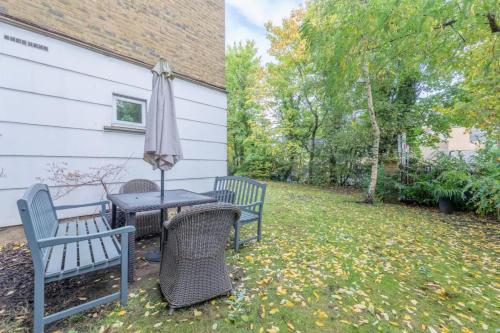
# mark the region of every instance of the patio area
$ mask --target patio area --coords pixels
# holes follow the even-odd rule
[[[234,296],[220,298],[167,315],[168,307],[161,294],[158,284],[158,264],[143,261],[144,252],[155,246],[156,238],[145,239],[136,244],[136,281],[129,286],[129,305],[125,308],[110,304],[47,326],[47,332],[152,332],[160,329],[178,332],[338,332],[470,332],[491,331],[498,328],[498,285],[499,227],[498,222],[483,220],[468,214],[444,215],[429,209],[387,204],[375,206],[356,203],[362,196],[356,192],[338,192],[316,187],[269,182],[264,209],[263,242],[250,242],[235,253],[228,242],[226,254],[232,281],[237,290]],[[0,274],[1,332],[30,331],[30,307],[21,305],[23,298],[27,304],[32,295],[27,277],[32,272],[20,272],[20,268],[28,268],[32,261],[23,244],[11,244],[3,247],[0,254],[3,266]],[[119,288],[119,270],[110,270],[103,274],[70,279],[63,285],[47,286],[47,308],[56,310],[109,292],[109,288]],[[18,277],[25,279],[25,289]]]

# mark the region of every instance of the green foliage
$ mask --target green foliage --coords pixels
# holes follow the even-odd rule
[[[457,203],[463,202],[467,184],[470,179],[470,174],[468,165],[461,156],[456,157],[440,154],[436,160],[432,162],[431,166],[434,177],[431,181],[431,185],[430,187],[432,196],[436,202],[442,198],[451,200]]]
[[[461,156],[456,157],[440,154],[434,160],[424,163],[418,161],[414,161],[414,166],[403,174],[403,183],[400,185],[402,196],[406,200],[415,202],[424,205],[435,205],[441,198],[452,200],[458,208],[464,205],[466,190],[468,184],[471,178],[470,168]]]
[[[480,151],[473,159],[472,165],[474,170],[474,175],[470,180],[466,190],[471,193],[468,199],[469,205],[473,207],[478,214],[485,215],[494,215],[500,219],[500,150],[496,144],[488,144],[485,148]]]
[[[226,87],[228,94],[227,108],[228,116],[228,160],[229,168],[231,173],[237,172],[241,167],[245,157],[245,141],[252,133],[251,125],[261,111],[263,107],[259,98],[260,91],[259,84],[262,73],[261,71],[260,60],[257,56],[254,41],[249,41],[244,44],[236,44],[228,48],[226,54],[225,66],[226,72]]]
[[[401,183],[399,177],[399,173],[387,173],[383,165],[380,165],[378,169],[378,180],[376,190],[377,195],[376,198],[383,202],[395,202],[399,200],[399,198],[401,187]],[[368,170],[363,178],[362,186],[365,190],[365,192],[368,187],[369,183]]]
[[[488,17],[499,17],[496,1],[487,0],[468,1],[398,0],[351,1],[312,0],[302,9],[295,10],[278,25],[266,24],[270,46],[269,53],[275,60],[261,67],[253,43],[235,45],[227,50],[226,73],[228,93],[228,161],[230,172],[257,178],[288,180],[331,186],[362,186],[369,163],[379,154],[379,165],[395,159],[398,137],[404,134],[414,162],[404,174],[386,174],[383,169],[379,170],[380,184],[376,188],[376,197],[385,200],[400,196],[420,204],[434,205],[440,197],[451,197],[457,204],[472,207],[479,213],[491,214],[497,204],[498,183],[494,168],[485,168],[484,172],[455,158],[441,158],[427,165],[418,160],[420,147],[435,144],[448,136],[451,126],[459,125],[484,129],[490,138],[498,138],[500,119],[498,105],[499,86],[498,33],[494,33]],[[369,77],[376,119],[380,130],[380,148],[373,150],[376,134],[372,112],[368,112],[368,81]],[[369,66],[369,73],[363,72],[364,64]]]

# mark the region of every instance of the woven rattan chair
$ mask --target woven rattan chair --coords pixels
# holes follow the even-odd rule
[[[136,240],[147,236],[159,234],[161,233],[160,225],[160,211],[154,211],[152,212],[141,212],[136,215]],[[159,192],[160,190],[159,186],[152,181],[145,179],[133,179],[122,185],[119,191],[120,194],[127,193]],[[124,221],[125,217],[122,213],[118,217],[121,223]]]
[[[160,270],[160,283],[162,292],[170,306],[170,314],[174,309],[193,305],[211,299],[224,294],[229,294],[232,290],[232,286],[225,262],[225,246],[232,226],[240,218],[240,209],[236,206],[225,202],[195,206],[183,211],[170,220],[164,223],[166,242],[163,247],[162,258]]]

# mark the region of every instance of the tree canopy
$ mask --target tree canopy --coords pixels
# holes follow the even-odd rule
[[[380,167],[389,161],[398,161],[398,140],[406,139],[414,158],[418,158],[420,146],[435,143],[447,136],[451,126],[481,129],[491,138],[498,140],[500,119],[499,104],[499,62],[497,46],[498,32],[498,6],[496,1],[486,0],[469,1],[399,0],[314,0],[294,11],[279,24],[266,24],[270,46],[269,53],[275,60],[263,66],[256,55],[253,43],[228,48],[226,66],[228,92],[230,164],[233,172],[251,174],[256,167],[260,176],[330,185],[359,185],[362,178],[368,178],[367,201],[371,202],[376,194],[377,177]],[[253,162],[244,166],[244,160]]]

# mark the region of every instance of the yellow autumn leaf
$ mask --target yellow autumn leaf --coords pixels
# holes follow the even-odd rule
[[[328,316],[326,312],[322,310],[316,310],[314,313],[314,315],[321,319],[325,319],[329,317]]]
[[[126,310],[122,310],[118,312],[119,317],[120,316],[124,316],[126,314]]]
[[[272,280],[272,277],[268,277],[257,281],[255,282],[259,285],[265,285],[269,284]]]
[[[249,263],[253,263],[254,261],[254,260],[253,256],[247,255],[245,258]]]
[[[275,308],[272,308],[269,312],[269,314],[273,315],[274,314],[280,311],[278,310],[280,309],[273,307]]]
[[[295,330],[295,328],[293,324],[289,322],[287,322],[287,327],[291,330]]]
[[[282,296],[283,296],[287,294],[287,290],[284,288],[280,286],[278,286],[276,293],[277,295]]]
[[[287,307],[288,308],[292,308],[295,304],[292,302],[288,300],[286,300],[283,302],[283,306]]]
[[[269,333],[276,333],[280,331],[278,327],[274,326],[271,326],[273,327],[267,329],[266,332]]]
[[[200,311],[196,309],[194,309],[194,316],[197,317],[201,316],[202,315],[202,311]]]
[[[323,322],[319,320],[317,320],[316,322],[315,320],[315,325],[319,327],[323,327],[325,326],[324,322]]]

